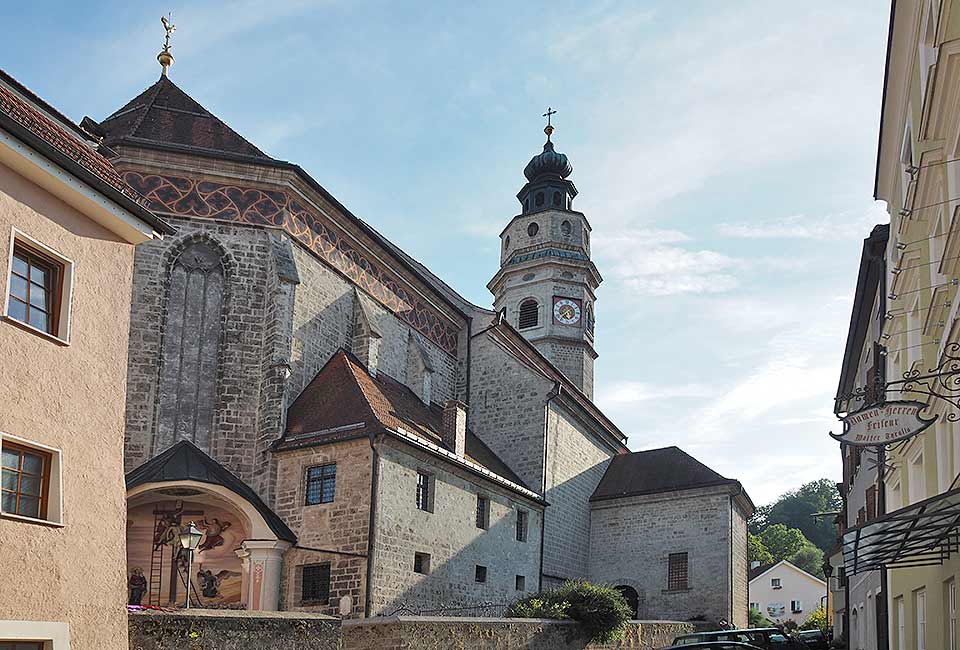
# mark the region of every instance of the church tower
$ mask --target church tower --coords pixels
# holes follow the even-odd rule
[[[554,130],[549,120],[555,111],[547,110],[548,125],[544,130],[547,136],[542,152],[531,159],[523,171],[527,181],[517,195],[522,208],[501,233],[501,253],[500,268],[487,286],[494,296],[494,308],[514,327],[591,399],[593,392],[593,364],[597,355],[594,349],[594,313],[595,291],[602,279],[590,258],[590,226],[585,216],[571,207],[578,190],[569,178],[573,168],[566,155],[556,152],[551,138]]]

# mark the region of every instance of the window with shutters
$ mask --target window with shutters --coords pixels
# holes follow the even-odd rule
[[[519,308],[518,329],[525,329],[537,326],[539,321],[539,307],[537,301],[533,299],[528,299],[521,302]]]
[[[671,591],[688,589],[688,555],[685,551],[681,553],[671,553],[668,557],[668,582],[667,589]]]

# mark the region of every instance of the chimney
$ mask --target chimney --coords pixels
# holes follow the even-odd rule
[[[751,570],[756,569],[760,566],[760,562],[755,560],[750,562],[750,568]]]
[[[465,451],[467,408],[464,403],[455,399],[444,401],[442,420],[442,442],[459,457],[464,457]]]

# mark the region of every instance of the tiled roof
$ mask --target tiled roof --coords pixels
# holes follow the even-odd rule
[[[372,376],[358,359],[342,349],[329,360],[288,409],[286,433],[274,448],[284,450],[387,430],[408,432],[430,443],[451,451],[442,441],[442,409],[434,403],[429,408],[405,385],[382,373]],[[466,459],[522,487],[527,487],[517,475],[469,429],[466,438]]]
[[[604,475],[590,499],[596,500],[643,494],[682,490],[721,485],[740,485],[736,480],[725,478],[716,472],[675,446],[665,448],[621,454],[613,457]]]
[[[123,181],[119,173],[109,161],[87,142],[81,140],[79,127],[71,124],[73,133],[67,128],[67,124],[59,123],[47,115],[45,111],[60,118],[65,119],[51,107],[42,104],[43,109],[24,100],[21,96],[36,97],[6,73],[0,73],[0,113],[41,140],[134,203],[144,208],[147,204],[144,198]],[[22,88],[22,95],[12,90],[10,86]]]
[[[158,81],[100,123],[97,127],[102,133],[108,146],[127,143],[145,145],[171,145],[213,155],[241,156],[247,158],[272,159],[232,129],[189,96],[167,77],[163,75]]]
[[[750,568],[748,578],[751,582],[753,580],[775,566],[775,563],[767,563],[754,568]]]

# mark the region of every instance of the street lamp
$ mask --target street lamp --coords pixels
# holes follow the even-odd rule
[[[196,527],[194,522],[190,522],[187,528],[180,533],[180,543],[187,553],[186,600],[185,608],[190,609],[190,588],[192,580],[192,559],[194,551],[198,548],[203,532]]]
[[[831,616],[830,605],[830,581],[834,569],[830,561],[829,557],[824,559],[824,560],[822,569],[826,578],[827,585],[826,590],[825,603],[824,607],[825,611],[825,621],[827,628],[831,628],[830,621]]]

